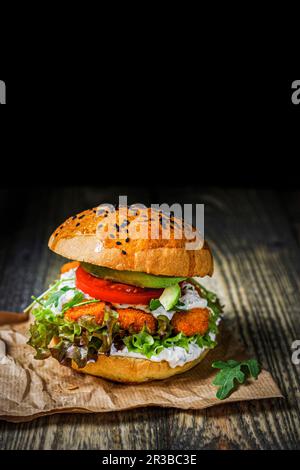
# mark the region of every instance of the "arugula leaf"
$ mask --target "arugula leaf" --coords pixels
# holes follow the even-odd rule
[[[64,293],[70,290],[74,290],[76,288],[72,288],[68,286],[65,286],[59,290],[51,293],[50,294],[46,301],[44,302],[44,306],[47,307],[53,304],[56,308],[57,307],[60,299]]]
[[[216,397],[221,400],[225,399],[227,397],[235,390],[237,382],[241,384],[245,382],[248,377],[252,375],[256,380],[261,370],[259,363],[254,359],[248,359],[250,360],[243,361],[229,360],[225,362],[223,361],[216,361],[212,363],[212,367],[220,370],[212,383],[213,385],[220,386],[216,394]]]
[[[151,311],[155,310],[163,305],[161,303],[159,300],[160,299],[151,299],[149,306],[149,307]]]
[[[32,296],[31,297],[33,300],[33,302],[24,309],[24,313],[26,313],[31,310],[34,306],[35,303],[41,303],[40,301],[45,298],[48,294],[55,290],[60,284],[65,283],[69,281],[76,279],[74,278],[69,278],[67,279],[60,279],[56,281],[44,292],[38,297]]]
[[[215,293],[208,290],[197,281],[193,278],[189,278],[188,281],[192,283],[196,288],[201,296],[202,297],[207,300],[207,304],[208,306],[212,311],[214,315],[214,317],[219,317],[223,310],[223,307],[220,302],[216,294]]]
[[[92,299],[90,300],[89,300],[77,303],[72,306],[75,307],[76,307],[85,305],[93,303],[98,303],[101,301],[96,299]]]
[[[77,291],[72,299],[63,306],[63,313],[70,308],[76,306],[82,302],[84,298],[84,294],[81,292]]]

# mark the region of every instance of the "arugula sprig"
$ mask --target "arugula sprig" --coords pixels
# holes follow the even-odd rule
[[[203,298],[207,300],[207,304],[213,313],[215,317],[218,317],[223,311],[223,307],[220,302],[217,296],[214,292],[210,291],[207,289],[193,278],[189,278],[188,281],[194,285],[199,292],[199,293]]]
[[[72,288],[68,286],[65,286],[60,289],[60,290],[52,292],[50,294],[47,299],[44,303],[44,306],[47,307],[53,304],[56,308],[58,305],[59,301],[63,294],[70,290],[75,290],[75,288]]]
[[[67,279],[60,279],[56,281],[44,292],[39,296],[38,297],[32,296],[31,297],[33,300],[33,302],[24,309],[24,313],[26,313],[31,310],[36,303],[42,304],[41,303],[40,301],[44,299],[49,294],[51,295],[56,289],[58,286],[71,280],[75,280],[75,278],[69,278]]]
[[[243,361],[229,360],[225,362],[223,361],[216,361],[212,363],[212,367],[220,370],[212,383],[213,385],[220,386],[215,396],[219,399],[222,400],[226,398],[236,389],[237,383],[243,384],[249,376],[257,379],[258,376],[261,370],[260,366],[256,359],[251,359]]]
[[[149,305],[150,310],[152,311],[157,309],[162,306],[161,301],[160,303],[159,299],[151,299]]]

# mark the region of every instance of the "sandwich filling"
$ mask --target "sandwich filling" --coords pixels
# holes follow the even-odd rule
[[[215,347],[222,307],[216,295],[206,289],[193,278],[168,278],[134,273],[133,281],[134,285],[117,282],[118,272],[104,268],[97,271],[97,267],[71,262],[62,267],[60,278],[52,284],[48,290],[40,296],[28,307],[36,318],[30,329],[30,337],[28,342],[36,351],[35,359],[44,359],[51,356],[57,359],[61,364],[70,365],[73,360],[81,369],[89,362],[96,361],[103,354],[114,356],[141,358],[156,362],[167,361],[172,368],[183,365],[198,358],[206,349]],[[165,288],[153,287],[141,287],[146,275],[148,285],[169,285]],[[130,280],[130,272],[126,278]]]

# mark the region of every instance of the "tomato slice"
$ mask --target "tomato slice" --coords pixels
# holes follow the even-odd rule
[[[157,299],[162,293],[164,289],[155,289],[143,288],[120,283],[99,278],[87,273],[80,265],[76,271],[76,286],[85,293],[96,299],[113,303],[141,305],[148,305],[151,299]]]

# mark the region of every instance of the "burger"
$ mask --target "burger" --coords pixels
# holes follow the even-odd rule
[[[62,265],[59,277],[50,285],[49,289],[38,297],[33,297],[33,302],[25,311],[31,311],[34,321],[30,326],[28,344],[35,348],[35,359],[44,360],[52,356],[61,364],[70,367],[79,372],[119,382],[135,383],[158,379],[164,379],[192,368],[202,360],[209,350],[215,347],[222,307],[216,295],[204,287],[199,278],[213,275],[213,259],[209,246],[200,236],[198,231],[173,214],[147,208],[141,209],[122,207],[99,206],[68,218],[50,237],[49,249],[69,260]],[[198,245],[189,246],[191,235],[200,240]]]

